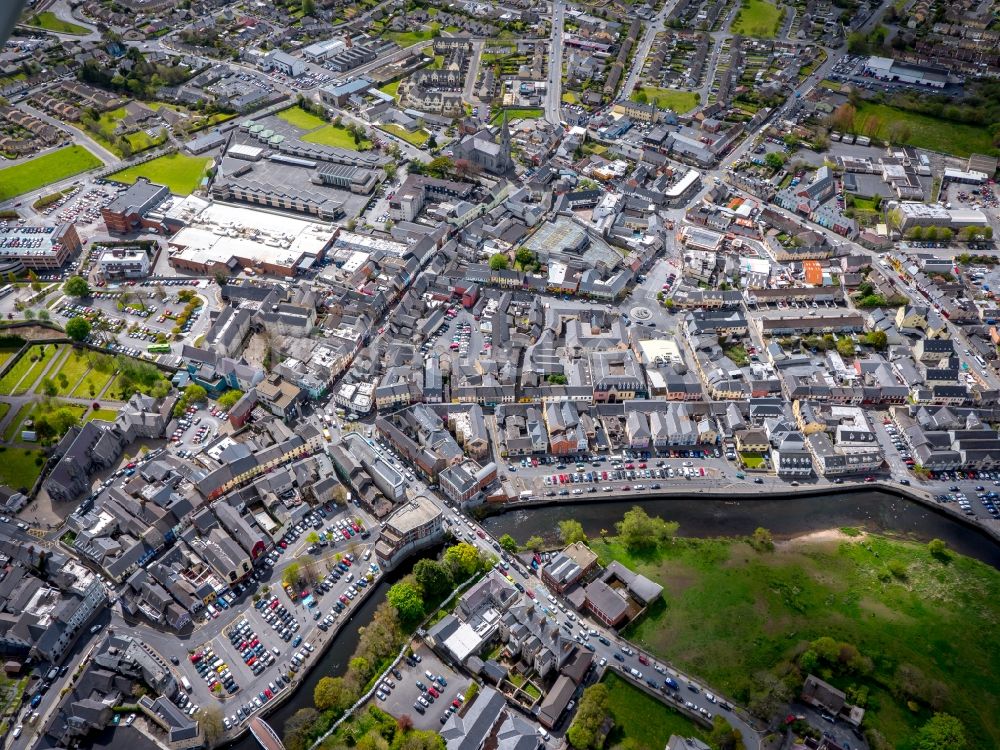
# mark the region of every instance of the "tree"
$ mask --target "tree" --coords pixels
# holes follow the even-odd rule
[[[73,341],[80,342],[84,341],[90,333],[91,329],[90,323],[84,317],[74,317],[67,321],[65,328],[66,333]]]
[[[412,623],[419,621],[425,613],[425,605],[420,587],[414,582],[403,580],[393,585],[386,596],[389,603],[396,608],[402,621]]]
[[[82,298],[90,295],[90,289],[86,279],[80,276],[72,276],[63,284],[63,290],[68,296]]]
[[[679,527],[678,522],[668,522],[658,517],[650,517],[642,507],[635,506],[625,513],[622,521],[616,523],[616,528],[619,536],[628,548],[634,550],[653,547],[674,537]]]
[[[222,736],[225,730],[222,711],[218,706],[208,706],[199,710],[197,715],[200,727],[204,735],[206,743],[208,747],[213,747]]]
[[[319,534],[315,531],[311,531],[307,536],[307,541],[311,544],[315,544],[319,543],[320,539]]]
[[[855,353],[855,348],[853,340],[847,336],[843,336],[837,340],[836,347],[838,353],[843,357],[852,357]]]
[[[320,679],[316,685],[313,697],[316,708],[321,711],[332,709],[338,713],[344,710],[355,700],[343,677],[333,677],[325,676]]]
[[[239,400],[243,396],[243,392],[237,389],[230,389],[219,397],[218,402],[219,407],[227,411],[233,407]]]
[[[310,16],[314,14],[315,7],[314,0],[302,0],[301,4],[301,8],[303,16]]]
[[[560,537],[564,545],[569,545],[578,542],[582,542],[586,543],[587,537],[580,522],[574,519],[567,519],[559,522]]]
[[[768,551],[773,550],[774,546],[772,535],[770,531],[763,527],[759,527],[753,532],[752,543],[755,548],[760,551]]]
[[[301,580],[301,565],[297,562],[291,562],[285,569],[282,574],[282,581],[292,587],[297,588]]]
[[[603,746],[605,737],[603,731],[609,712],[609,691],[607,685],[600,682],[585,689],[576,715],[567,733],[567,737],[571,745],[578,750],[595,750]]]
[[[516,553],[518,550],[518,545],[515,539],[510,534],[504,534],[499,538],[498,542],[502,549],[512,554]]]
[[[395,163],[390,162],[383,166],[383,170],[385,173],[387,178],[391,180],[395,178],[398,169]]]
[[[27,275],[32,291],[36,292],[40,291],[41,286],[37,274],[33,270],[29,269]]]
[[[506,270],[509,266],[509,261],[507,255],[503,253],[494,253],[489,260],[489,266],[491,270],[497,271]]]
[[[752,714],[769,721],[778,711],[783,709],[792,698],[793,694],[788,685],[778,676],[770,672],[763,671],[754,674],[748,707]]]
[[[481,562],[478,550],[474,545],[464,542],[449,547],[445,552],[444,561],[457,581],[463,581],[471,576],[479,569]]]
[[[931,555],[942,560],[948,559],[949,555],[947,544],[941,539],[936,538],[928,542],[927,548]]]
[[[773,169],[780,169],[784,164],[787,158],[784,154],[776,152],[766,154],[765,163]]]
[[[967,744],[964,727],[961,721],[955,717],[945,713],[937,713],[925,723],[918,733],[916,750],[940,750],[944,748],[951,750],[964,750]]]
[[[717,715],[712,719],[712,727],[709,737],[708,745],[709,744],[718,750],[742,750],[745,748],[740,732],[732,727],[728,720],[721,716]]]
[[[433,158],[425,168],[427,173],[431,176],[437,177],[442,179],[448,177],[454,169],[455,165],[453,161],[447,157],[441,156]]]
[[[887,334],[883,331],[879,330],[875,330],[866,335],[865,340],[867,344],[877,350],[882,351],[886,350],[888,345]]]
[[[305,708],[298,710],[284,725],[284,744],[288,750],[304,750],[309,744],[309,738],[319,718],[319,714],[314,708]]]
[[[453,590],[454,580],[448,567],[435,560],[426,558],[418,561],[414,567],[414,575],[425,596],[433,600],[440,600]]]
[[[529,248],[522,246],[515,252],[515,262],[523,268],[534,264],[536,259],[534,253]]]
[[[6,275],[7,282],[12,284],[15,283],[17,278],[15,273],[13,271],[9,271]]]
[[[527,550],[538,551],[544,546],[544,540],[539,535],[533,535],[526,540],[524,545]]]
[[[836,108],[832,114],[830,123],[833,128],[839,131],[846,132],[852,132],[854,128],[854,123],[856,115],[856,109],[851,103],[846,103]]]
[[[174,407],[173,413],[176,418],[182,416],[190,405],[203,401],[207,398],[207,392],[205,388],[195,383],[192,383],[186,386],[181,396],[176,403]]]

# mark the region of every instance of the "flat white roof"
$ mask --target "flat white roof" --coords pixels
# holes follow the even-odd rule
[[[700,176],[699,172],[692,169],[687,172],[677,183],[668,188],[665,194],[669,197],[677,197],[681,195],[691,187],[695,183],[699,180]]]

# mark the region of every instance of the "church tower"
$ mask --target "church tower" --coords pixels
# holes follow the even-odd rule
[[[499,144],[501,151],[500,157],[505,167],[500,171],[512,171],[514,167],[512,156],[511,135],[507,117],[507,110],[504,108],[500,131],[500,139]]]

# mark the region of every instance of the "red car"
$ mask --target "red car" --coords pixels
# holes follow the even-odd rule
[[[360,528],[357,524],[352,522],[351,526],[355,532],[360,532]]]
[[[640,663],[644,665],[648,665],[649,664],[648,659],[645,654],[639,654],[638,659]]]
[[[341,533],[342,533],[345,539],[350,539],[350,535],[349,532],[344,529],[341,529]]]
[[[428,692],[435,698],[439,698],[440,694],[433,686],[429,686],[428,688]]]
[[[451,705],[455,707],[455,708],[459,708],[461,704],[460,703],[456,698],[455,700],[453,700]]]
[[[647,467],[646,463],[641,463],[637,466],[641,469],[646,469]]]
[[[265,688],[264,692],[267,698],[269,699],[273,697],[273,694],[271,690],[267,688]]]
[[[526,589],[525,592],[531,599],[535,599],[535,595],[533,591],[529,589]]]
[[[279,546],[283,549],[287,549],[287,542],[283,541],[279,542]]]
[[[346,596],[346,595],[343,594],[339,596],[339,600],[345,605],[349,604],[349,600]]]
[[[350,557],[345,556],[342,561],[346,565],[349,567],[352,565],[352,561],[348,558]]]

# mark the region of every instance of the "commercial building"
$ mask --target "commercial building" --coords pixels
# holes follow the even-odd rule
[[[899,212],[900,222],[900,229],[904,232],[915,226],[925,227],[930,226],[951,228],[955,230],[970,226],[987,226],[989,222],[987,217],[982,211],[973,209],[948,209],[938,204],[929,204],[905,201],[895,204],[892,208]]]
[[[347,103],[351,96],[362,95],[369,91],[374,85],[372,81],[366,78],[361,77],[340,85],[329,85],[325,86],[320,89],[320,97],[323,102],[328,105],[340,107]]]
[[[97,264],[98,272],[102,280],[108,281],[143,278],[149,275],[151,268],[151,262],[148,254],[143,248],[109,248],[101,252]]]
[[[158,226],[159,222],[150,221],[146,218],[157,207],[170,197],[170,192],[167,187],[150,182],[144,179],[140,179],[100,210],[108,231],[112,233],[125,234],[147,226]]]
[[[370,194],[375,188],[379,181],[379,174],[374,171],[341,164],[326,163],[318,166],[312,179],[315,183],[333,187],[359,194]]]
[[[872,56],[864,64],[864,71],[877,79],[885,81],[894,81],[927,86],[933,88],[944,88],[948,81],[948,70],[943,67],[902,63],[889,58]]]
[[[82,244],[75,227],[72,223],[65,223],[57,226],[35,227],[10,225],[5,222],[0,222],[0,271],[6,274],[10,272],[19,273],[27,269],[38,270],[56,270],[62,267],[69,258],[81,250]]]
[[[314,62],[321,62],[333,56],[346,48],[347,45],[343,38],[332,38],[310,44],[302,49],[302,52],[305,57]]]
[[[441,538],[443,529],[443,513],[428,497],[418,496],[399,507],[388,516],[380,538],[375,547],[375,553],[379,564],[385,568],[391,568],[412,551],[432,544]]]
[[[249,208],[214,203],[205,207],[190,219],[190,224],[176,233],[169,241],[171,252],[169,262],[173,267],[209,275],[217,271],[228,274],[247,268],[284,277],[290,277],[323,258],[332,241],[333,233],[330,228],[304,219],[258,211]]]
[[[302,74],[305,70],[305,64],[304,62],[281,50],[275,49],[266,54],[261,61],[261,68],[266,71],[276,70],[288,76],[295,77]]]

